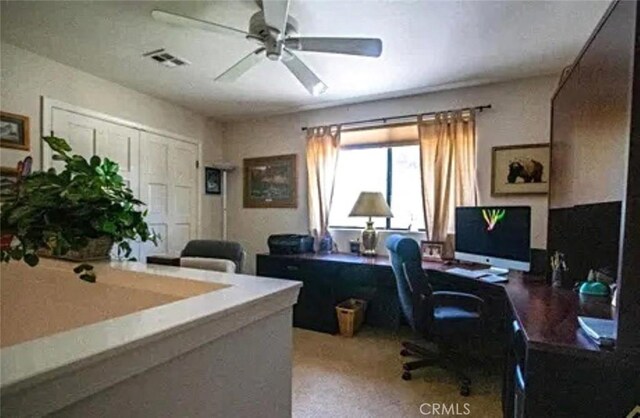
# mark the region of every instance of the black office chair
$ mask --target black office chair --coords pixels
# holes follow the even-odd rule
[[[403,342],[401,355],[417,357],[422,359],[403,363],[402,379],[411,380],[411,371],[438,363],[455,371],[460,379],[461,385],[460,393],[464,396],[469,396],[471,382],[462,369],[453,359],[454,349],[462,347],[477,339],[481,345],[484,325],[483,311],[484,301],[477,296],[465,293],[446,291],[433,291],[426,274],[423,270],[419,246],[414,240],[397,235],[392,235],[385,242],[391,256],[391,264],[395,275],[400,303],[403,313],[414,332],[436,343],[439,351],[433,352],[412,342]]]

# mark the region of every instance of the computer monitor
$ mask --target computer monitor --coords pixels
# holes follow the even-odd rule
[[[490,207],[457,207],[455,215],[455,258],[459,260],[491,265],[495,267],[525,271],[530,271],[530,229],[531,207],[526,207],[494,206]]]

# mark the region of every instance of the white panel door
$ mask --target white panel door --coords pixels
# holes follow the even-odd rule
[[[60,109],[54,108],[52,112],[52,128],[54,135],[66,139],[72,148],[72,153],[81,155],[87,159],[96,154],[102,158],[107,158],[119,164],[121,174],[136,197],[139,197],[139,140],[140,135],[139,131],[128,127]],[[52,160],[50,149],[45,144],[44,163],[44,168],[54,167],[59,171],[62,167],[61,162]],[[131,243],[133,257],[139,257],[139,246],[135,243]]]
[[[126,127],[106,122],[102,122],[99,127],[96,137],[95,148],[95,154],[101,157],[105,157],[115,162],[119,165],[119,173],[125,180],[128,186],[136,197],[140,197],[139,190],[139,131]]]
[[[148,132],[141,132],[141,198],[148,206],[148,223],[153,230],[160,235],[160,241],[156,247],[151,244],[143,246],[141,257],[144,261],[148,255],[159,254],[178,255],[189,240],[196,238],[197,230],[197,145],[176,140]]]
[[[146,203],[148,212],[147,222],[149,226],[160,238],[157,246],[149,243],[142,245],[141,261],[146,261],[146,256],[157,254],[169,254],[169,249],[168,245],[170,216],[169,211],[169,191],[170,187],[169,162],[169,150],[170,144],[169,139],[142,131],[140,156],[141,170],[140,175],[141,183],[140,192],[141,200]]]
[[[197,169],[196,165],[197,157],[197,145],[179,141],[173,141],[171,145],[171,158],[170,165],[171,181],[170,200],[172,221],[171,230],[170,253],[178,254],[190,240],[196,238],[197,230]]]
[[[88,159],[95,154],[96,137],[98,129],[99,121],[95,119],[62,110],[58,109],[54,109],[52,113],[52,129],[55,136],[63,138],[68,142],[72,149],[73,154],[78,154]],[[59,171],[64,167],[64,163],[59,161],[55,161],[51,159],[51,149],[44,143],[44,169],[52,167]]]

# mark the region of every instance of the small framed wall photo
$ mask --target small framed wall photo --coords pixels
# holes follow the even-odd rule
[[[549,144],[529,144],[526,145],[492,147],[492,161],[491,192],[492,196],[547,194],[549,189],[549,180],[550,153]]]
[[[297,179],[296,154],[276,156],[245,159],[243,163],[244,179],[244,196],[243,203],[245,208],[297,208]]]
[[[0,112],[0,147],[29,151],[30,149],[29,124],[29,117],[6,112]]]
[[[426,241],[422,240],[421,243],[421,249],[422,259],[425,261],[443,261],[444,246],[445,244],[444,242],[436,241]]]
[[[205,167],[205,194],[220,195],[221,193],[221,171],[222,170],[210,167]]]

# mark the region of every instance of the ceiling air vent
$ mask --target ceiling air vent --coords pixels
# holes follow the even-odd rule
[[[176,56],[165,51],[165,48],[151,51],[144,54],[143,53],[143,57],[148,57],[160,64],[166,67],[172,68],[191,64],[190,62],[182,58]]]

